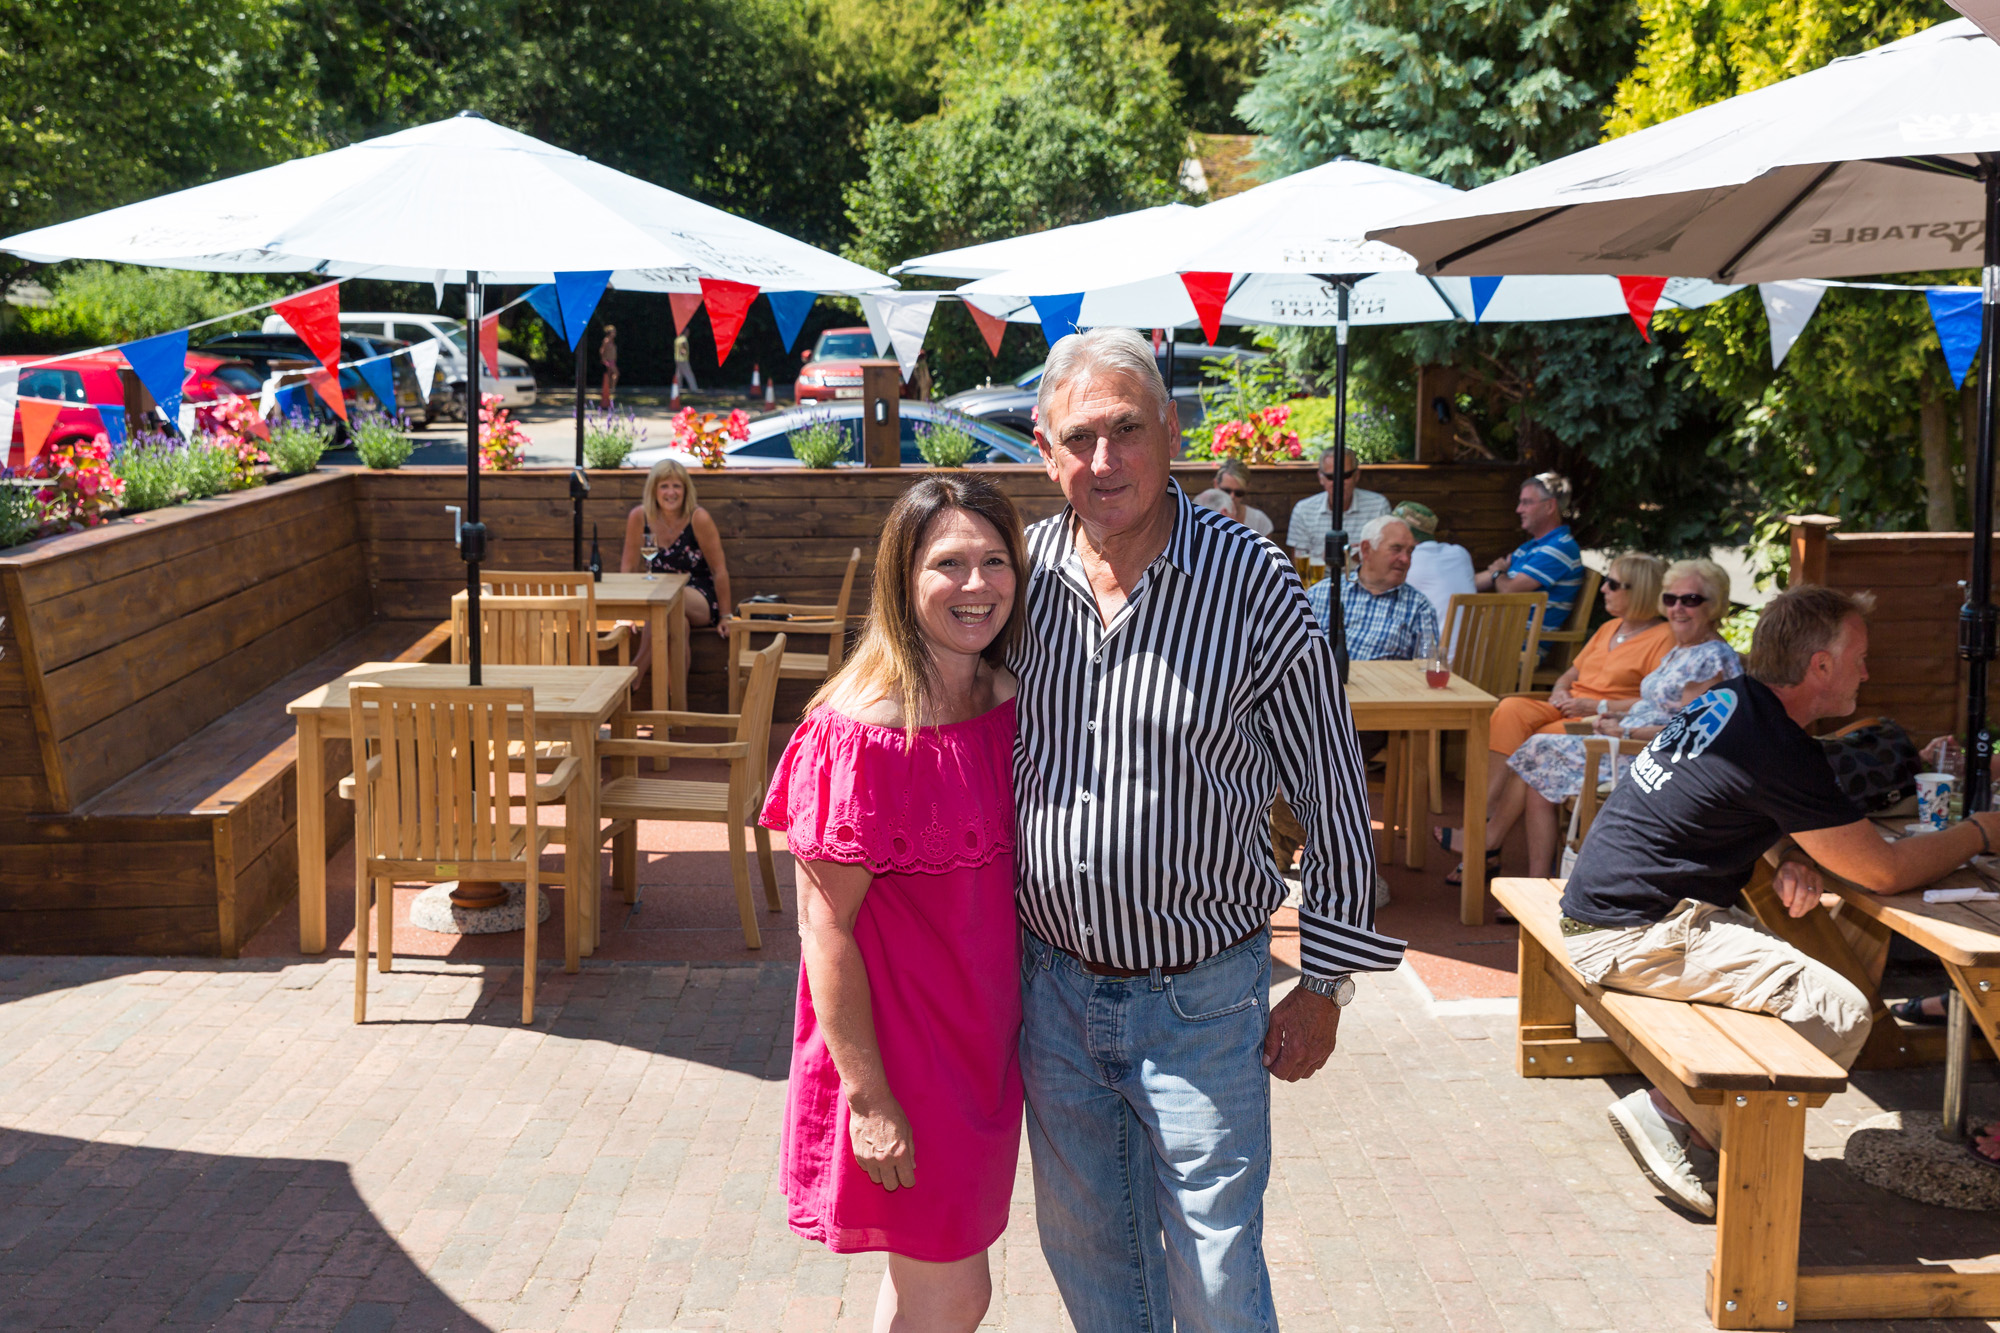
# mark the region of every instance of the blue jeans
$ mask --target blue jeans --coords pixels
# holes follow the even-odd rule
[[[1073,958],[1023,931],[1021,1051],[1040,1240],[1071,1319],[1080,1333],[1269,1333],[1277,1324],[1262,1248],[1263,1203],[1271,1156],[1269,1075],[1259,1058],[1267,1027],[1270,971],[1268,932],[1259,933],[1179,976],[1093,977]]]

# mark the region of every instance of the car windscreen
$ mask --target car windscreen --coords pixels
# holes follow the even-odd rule
[[[864,333],[822,335],[815,351],[814,360],[847,359],[872,359],[876,354],[872,335]]]
[[[1031,388],[1037,386],[1045,368],[1045,362],[1036,365],[1015,378],[1012,382],[1017,388]]]
[[[255,394],[261,391],[263,381],[255,372],[248,367],[240,365],[221,365],[211,372],[213,378],[241,394]]]
[[[44,368],[25,371],[19,375],[18,396],[83,404],[88,401],[82,377],[78,371]]]

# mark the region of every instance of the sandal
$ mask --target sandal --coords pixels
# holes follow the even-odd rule
[[[1968,1138],[1964,1146],[1973,1160],[2000,1171],[2000,1122],[1974,1132]]]
[[[1485,861],[1487,877],[1489,881],[1500,872],[1501,853],[1497,848],[1486,852]],[[1460,887],[1463,882],[1463,862],[1458,866],[1448,872],[1444,880],[1445,884],[1452,887]]]
[[[1920,1026],[1943,1026],[1947,1024],[1946,1004],[1941,1006],[1941,1012],[1932,1015],[1923,1009],[1924,1002],[1931,996],[1917,996],[1889,1005],[1889,1013],[1901,1021]],[[1939,1000],[1947,1000],[1947,996],[1939,995]]]

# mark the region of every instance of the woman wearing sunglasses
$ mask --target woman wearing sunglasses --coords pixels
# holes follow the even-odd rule
[[[1274,530],[1274,523],[1265,512],[1248,505],[1245,499],[1250,485],[1250,472],[1240,460],[1225,459],[1215,474],[1213,487],[1195,498],[1195,503],[1215,510],[1253,530],[1261,536],[1269,537]]]
[[[1674,636],[1659,611],[1664,561],[1648,554],[1629,552],[1614,559],[1600,589],[1608,619],[1579,651],[1574,662],[1558,679],[1547,699],[1513,695],[1502,699],[1491,717],[1488,749],[1502,760],[1508,759],[1535,736],[1564,736],[1566,720],[1599,717],[1620,718],[1641,698],[1641,683],[1674,648]],[[1504,762],[1488,763],[1488,872],[1497,870],[1501,843],[1522,809],[1519,785]],[[1461,829],[1439,829],[1434,837],[1446,851],[1462,852],[1465,837]],[[1462,866],[1447,876],[1447,884],[1461,883]]]

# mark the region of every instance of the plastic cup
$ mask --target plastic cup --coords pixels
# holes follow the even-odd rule
[[[1918,802],[1918,822],[1940,831],[1948,825],[1955,783],[1951,774],[1937,772],[1917,774],[1916,779]]]

